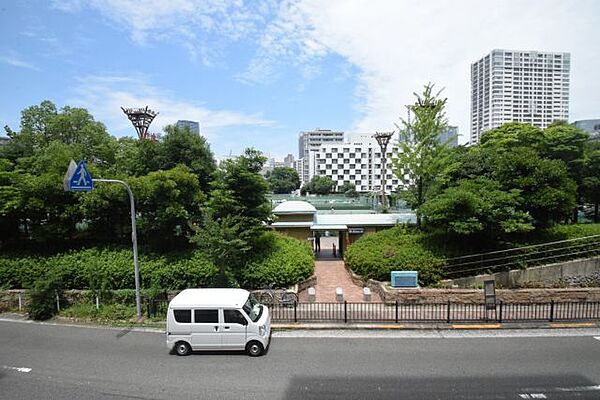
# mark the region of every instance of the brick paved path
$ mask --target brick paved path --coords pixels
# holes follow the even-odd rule
[[[352,281],[348,272],[344,266],[344,261],[340,259],[319,259],[315,261],[315,275],[317,276],[316,295],[316,302],[336,302],[336,296],[335,289],[340,286],[343,290],[344,300],[348,301],[357,302],[363,301],[363,296],[362,287],[357,285]],[[299,302],[308,302],[308,296],[307,289],[299,294]],[[378,302],[380,300],[377,294],[372,293],[372,302]]]

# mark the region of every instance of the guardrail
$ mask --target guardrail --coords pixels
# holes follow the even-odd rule
[[[600,255],[600,235],[594,235],[580,238],[551,242],[535,245],[457,257],[447,259],[444,274],[445,278],[455,278],[486,273],[492,273],[516,269],[523,269],[529,267],[548,264],[582,258],[588,258]]]
[[[507,303],[500,301],[490,307],[483,303],[479,304],[446,303],[420,304],[365,302],[346,302],[314,303],[295,303],[289,306],[277,305],[270,307],[272,322],[342,322],[346,323],[357,322],[436,322],[440,323],[463,322],[491,322],[561,321],[600,320],[600,302],[562,302],[536,303]],[[148,303],[148,316],[156,317],[166,315],[167,302],[161,299]]]

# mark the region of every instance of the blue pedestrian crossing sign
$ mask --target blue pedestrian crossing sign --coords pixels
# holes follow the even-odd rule
[[[71,160],[71,163],[68,170],[64,180],[65,186],[65,190],[72,191],[89,191],[94,189],[93,180],[86,166],[85,161],[80,161],[75,165],[74,161]]]

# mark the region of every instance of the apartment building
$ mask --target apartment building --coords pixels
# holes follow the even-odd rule
[[[496,49],[471,65],[471,121],[470,144],[478,144],[483,132],[500,126],[507,122],[516,121],[530,124],[542,128],[546,127],[556,120],[568,120],[569,112],[570,64],[570,53],[530,51],[521,51]]]
[[[315,174],[322,176],[329,176],[336,184],[336,188],[347,182],[353,184],[358,192],[370,192],[380,190],[382,182],[381,177],[381,166],[382,156],[380,147],[372,134],[356,134],[349,138],[348,142],[327,144],[321,144],[314,153],[314,157],[309,160],[313,165],[309,166],[309,170],[314,170]],[[393,138],[387,148],[386,179],[386,191],[392,192],[402,183],[393,172],[393,160],[396,156],[395,151],[397,138]]]
[[[298,157],[304,160],[302,163],[302,169],[299,173],[302,184],[308,182],[315,175],[314,162],[315,153],[322,144],[341,143],[344,141],[344,131],[336,131],[316,128],[314,131],[304,131],[299,133],[299,150]],[[311,164],[314,168],[311,169]],[[311,163],[311,159],[314,161]]]

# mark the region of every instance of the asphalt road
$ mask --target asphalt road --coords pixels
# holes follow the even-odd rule
[[[2,321],[0,327],[0,399],[12,399],[315,399],[600,399],[600,342],[598,329],[577,332],[585,336],[569,336],[569,331],[562,330],[556,338],[548,331],[541,332],[546,338],[527,331],[510,334],[454,333],[406,333],[374,332],[326,333],[324,337],[315,332],[275,335],[268,354],[260,358],[251,358],[242,353],[197,353],[187,357],[170,356],[164,344],[165,334],[146,332],[120,332],[116,330],[33,324]]]

